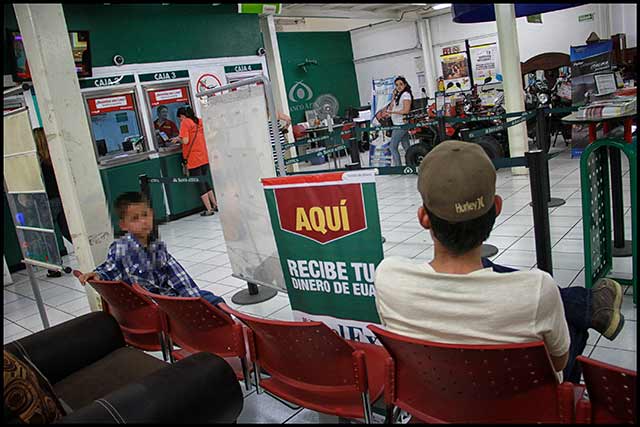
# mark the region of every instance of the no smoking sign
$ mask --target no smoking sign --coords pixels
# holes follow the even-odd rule
[[[222,86],[220,78],[214,74],[206,73],[201,75],[197,81],[196,86],[196,90],[198,93],[213,89]]]

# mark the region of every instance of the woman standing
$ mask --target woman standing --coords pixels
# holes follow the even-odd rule
[[[36,146],[41,168],[46,193],[49,200],[49,204],[52,218],[57,224],[63,237],[72,244],[71,237],[66,218],[64,212],[56,179],[43,127],[34,130],[34,138],[36,142]],[[60,271],[48,270],[47,277],[59,277],[63,274]]]
[[[208,155],[204,135],[202,120],[196,117],[192,108],[188,106],[177,109],[177,116],[180,121],[180,129],[179,136],[173,139],[174,142],[182,144],[183,158],[186,163],[190,176],[207,176],[210,172]],[[206,209],[200,216],[208,216],[212,215],[218,210],[216,200],[212,190],[207,181],[198,183],[200,189],[201,199]]]
[[[403,116],[411,111],[411,105],[413,101],[413,97],[410,86],[404,77],[400,76],[394,80],[395,87],[392,100],[382,117],[391,117],[393,125],[404,125]],[[409,137],[408,130],[404,129],[393,129],[391,139],[389,143],[393,161],[395,166],[402,166],[402,163],[399,152],[399,145],[401,142],[405,152],[409,147]]]

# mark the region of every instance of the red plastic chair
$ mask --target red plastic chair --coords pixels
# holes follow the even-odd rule
[[[369,329],[374,332],[391,356],[386,363],[385,401],[388,419],[393,418],[393,406],[403,409],[412,415],[413,421],[434,423],[572,423],[574,419],[574,386],[570,383],[559,384],[550,359],[542,341],[532,343],[505,345],[457,345],[428,342],[399,335],[382,329],[374,325],[368,325]]]
[[[220,308],[239,319],[248,326],[247,337],[250,355],[254,363],[254,373],[257,391],[261,394],[261,387],[277,397],[300,406],[320,412],[347,418],[363,418],[368,424],[371,420],[371,403],[381,397],[383,389],[384,359],[389,357],[381,346],[359,343],[345,340],[323,323],[319,322],[289,322],[255,318],[231,309],[225,304],[219,304]],[[266,379],[259,377],[262,368],[270,377]]]
[[[164,361],[168,360],[168,352],[165,340],[165,326],[163,316],[156,304],[152,301],[134,290],[131,286],[121,281],[113,281],[93,280],[88,282],[101,297],[103,310],[113,316],[117,321],[122,331],[126,344],[147,351],[162,351]],[[78,278],[83,274],[75,269],[73,273]]]
[[[577,417],[577,423],[613,424],[626,423],[636,424],[636,372],[591,359],[580,355],[577,359],[581,364],[589,400],[582,399],[578,402]]]
[[[224,312],[201,297],[177,297],[165,296],[148,292],[138,284],[133,284],[135,290],[156,302],[161,311],[165,314],[167,342],[171,361],[183,359],[191,354],[201,352],[209,352],[224,358],[233,368],[239,380],[244,380],[247,389],[251,388],[242,326],[234,321],[231,316]],[[173,343],[178,345],[181,349],[174,349]]]

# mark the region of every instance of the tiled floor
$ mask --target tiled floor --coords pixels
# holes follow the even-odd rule
[[[263,303],[250,306],[237,306],[231,302],[231,296],[245,286],[244,282],[233,278],[218,216],[206,217],[196,215],[161,226],[160,233],[173,255],[180,260],[201,287],[224,297],[231,307],[247,313],[272,319],[293,320],[287,296],[283,294]],[[549,163],[553,197],[566,198],[566,205],[550,210],[551,242],[553,249],[554,276],[560,286],[584,286],[584,270],[579,162],[564,152]],[[413,258],[418,262],[428,261],[433,254],[433,243],[428,233],[421,228],[415,218],[419,202],[415,176],[379,176],[377,180],[378,201],[386,255],[400,255]],[[534,267],[536,263],[535,248],[528,176],[513,176],[509,170],[499,170],[496,190],[504,199],[503,213],[497,220],[495,229],[488,241],[500,249],[493,261],[521,269]],[[43,329],[25,271],[13,274],[14,283],[4,287],[4,343],[9,342]],[[592,331],[584,354],[594,358],[635,370],[637,343],[637,316],[630,289],[626,289],[623,307],[626,323],[623,331],[615,341],[609,341]],[[37,276],[50,321],[54,325],[90,311],[82,286],[70,275],[55,279],[45,278],[45,271],[38,271]],[[337,423],[337,418],[302,409],[292,409],[265,394],[257,395],[254,390],[247,392],[240,422],[311,423]],[[614,271],[630,278],[632,264],[630,258],[614,259]],[[625,225],[627,236],[630,232],[630,202],[625,198]],[[628,192],[628,166],[624,164],[625,175],[624,184]],[[78,265],[71,255],[66,260],[71,267]]]

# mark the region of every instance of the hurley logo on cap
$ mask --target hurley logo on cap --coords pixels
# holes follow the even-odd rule
[[[472,202],[468,202],[468,201],[463,204],[459,203],[455,203],[455,207],[456,213],[461,214],[469,211],[473,211],[482,209],[485,207],[484,198],[485,197],[481,196],[477,198],[477,200]]]
[[[441,142],[425,156],[419,168],[418,189],[422,197],[424,205],[428,211],[440,218],[453,223],[467,221],[480,217],[489,211],[494,204],[496,175],[495,168],[481,146],[476,143],[450,140]]]

